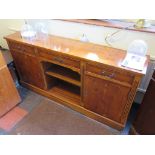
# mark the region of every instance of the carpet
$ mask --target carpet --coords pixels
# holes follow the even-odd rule
[[[64,106],[47,99],[44,99],[41,103],[34,108],[23,120],[16,125],[16,127],[8,134],[14,135],[18,134],[19,135],[107,135],[120,134],[120,132],[107,126],[89,118]]]
[[[0,128],[1,128],[6,131],[8,132],[20,121],[27,115],[27,111],[19,107],[16,107],[14,108],[2,117],[0,119]]]

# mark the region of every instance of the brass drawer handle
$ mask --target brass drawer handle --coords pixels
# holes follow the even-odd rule
[[[16,48],[19,49],[21,48],[20,45],[17,45]]]
[[[62,59],[58,57],[54,57],[53,60],[59,62],[59,63],[63,63],[63,59]]]
[[[115,76],[115,74],[113,73],[108,75],[108,73],[107,75],[105,71],[102,71],[101,74],[106,77],[110,78],[114,78]]]
[[[58,58],[56,57],[53,58],[54,61],[58,61]]]
[[[115,76],[115,74],[113,73],[111,74],[107,77],[114,78]]]
[[[61,63],[63,63],[63,59],[60,58],[59,61]]]
[[[104,75],[105,73],[105,71],[102,71],[101,74]]]

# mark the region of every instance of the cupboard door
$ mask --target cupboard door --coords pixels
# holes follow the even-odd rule
[[[41,67],[39,62],[37,58],[34,56],[27,55],[20,52],[14,51],[12,51],[12,54],[15,64],[16,67],[20,77],[20,81],[21,80],[27,83],[31,84],[40,88],[44,88],[44,83]]]
[[[84,107],[89,110],[118,122],[120,122],[121,116],[125,105],[127,100],[128,94],[130,90],[130,88],[114,83],[113,83],[110,81],[98,78],[99,77],[94,77],[89,75],[85,75],[84,81],[85,79],[84,86],[84,99],[83,97],[84,103]]]

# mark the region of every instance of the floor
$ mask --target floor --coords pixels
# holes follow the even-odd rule
[[[19,86],[18,90],[19,90],[22,100],[22,101],[18,106],[18,107],[27,111],[27,115],[13,127],[8,131],[4,130],[5,129],[0,128],[0,134],[3,135],[121,135],[126,135],[128,134],[131,123],[133,121],[135,114],[137,110],[137,106],[134,105],[132,109],[126,126],[123,131],[118,131],[114,129],[87,117],[62,105],[51,100],[47,98],[37,94],[20,86]]]

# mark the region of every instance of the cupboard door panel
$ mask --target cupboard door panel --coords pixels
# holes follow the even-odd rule
[[[85,75],[84,92],[84,106],[85,108],[103,116],[107,117],[118,122],[120,122],[121,116],[125,105],[127,100],[128,94],[130,90],[130,88],[119,85],[99,78],[87,75]]]
[[[20,76],[20,79],[23,81],[38,87],[40,88],[44,88],[45,86],[44,87],[44,82],[41,68],[40,64],[37,58],[36,57],[27,55],[20,52],[12,51],[12,55],[18,72]]]

